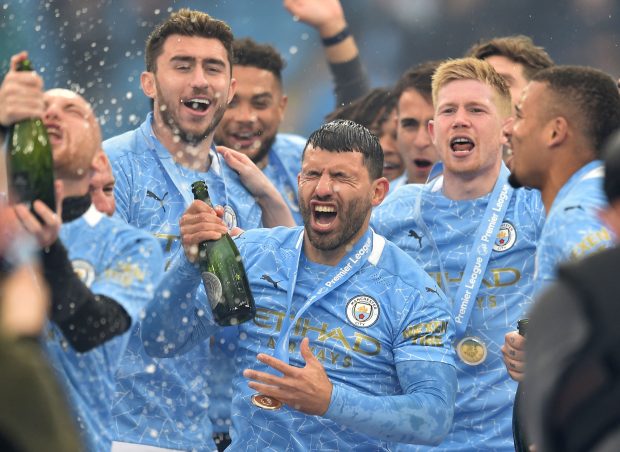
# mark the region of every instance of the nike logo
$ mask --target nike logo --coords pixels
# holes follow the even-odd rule
[[[409,230],[409,231],[408,235],[418,240],[420,248],[422,247],[422,238],[425,236],[420,235],[414,230]]]
[[[147,193],[147,197],[154,199],[159,202],[162,209],[163,209],[165,213],[166,211],[164,204],[164,201],[166,197],[168,194],[168,192],[165,193],[162,198],[159,198],[156,194],[149,190],[147,190],[146,195]]]
[[[282,281],[274,281],[269,275],[265,274],[263,274],[260,279],[264,280],[270,283],[275,287],[273,288],[279,289],[278,284],[278,283]]]

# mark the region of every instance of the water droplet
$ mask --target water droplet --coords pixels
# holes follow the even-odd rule
[[[289,52],[291,55],[295,55],[298,51],[298,47],[296,46],[292,46],[289,48]]]
[[[156,368],[155,364],[150,364],[145,367],[145,372],[148,374],[154,374],[156,370]]]

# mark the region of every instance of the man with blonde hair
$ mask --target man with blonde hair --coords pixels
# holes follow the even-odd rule
[[[373,212],[373,227],[415,258],[436,280],[451,299],[456,329],[457,374],[459,384],[453,425],[440,450],[513,450],[511,429],[512,407],[516,385],[506,373],[500,351],[506,332],[511,331],[530,306],[536,244],[544,218],[539,195],[527,190],[514,191],[507,182],[508,170],[502,161],[503,128],[511,113],[511,97],[506,81],[486,62],[472,57],[443,62],[434,73],[432,89],[435,114],[429,125],[429,133],[444,165],[443,174],[424,185],[406,185],[391,196]]]

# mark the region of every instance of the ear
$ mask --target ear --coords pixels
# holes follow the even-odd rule
[[[436,144],[435,139],[434,120],[429,120],[427,127],[428,127],[429,136],[431,137],[431,140],[435,146]]]
[[[508,146],[508,137],[512,132],[512,128],[514,121],[514,116],[510,116],[504,120],[502,124],[501,131],[500,144]]]
[[[228,96],[227,103],[228,104],[231,102],[234,96],[236,89],[237,80],[235,78],[231,78],[231,82],[230,83]]]
[[[559,116],[559,117],[554,118],[548,123],[546,133],[546,138],[547,138],[549,147],[555,147],[559,146],[564,143],[568,136],[568,124],[567,120],[563,117]]]
[[[156,88],[155,77],[154,73],[145,71],[142,72],[140,77],[141,87],[145,95],[153,100],[156,96]]]
[[[388,179],[384,177],[380,177],[373,182],[373,188],[371,204],[373,207],[377,206],[383,202],[389,191],[389,183]]]
[[[281,122],[284,118],[285,114],[285,112],[288,102],[288,96],[284,94],[283,94],[279,102],[278,108],[280,119]]]

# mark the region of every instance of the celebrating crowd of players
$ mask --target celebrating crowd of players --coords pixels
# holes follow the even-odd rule
[[[15,70],[27,53],[15,55],[0,88],[0,125],[5,128],[24,118],[42,117],[52,143],[58,203],[56,213],[37,200],[30,211],[24,204],[2,205],[0,334],[3,364],[15,370],[3,386],[3,402],[20,383],[19,370],[30,376],[39,351],[30,340],[37,340],[55,375],[30,383],[52,389],[31,393],[59,408],[32,419],[32,405],[23,403],[21,423],[0,414],[0,442],[8,450],[43,450],[28,432],[41,430],[46,450],[132,451],[305,450],[513,450],[512,410],[516,386],[525,373],[525,339],[514,332],[518,320],[528,316],[534,301],[557,276],[558,265],[612,247],[618,232],[614,185],[607,182],[620,176],[604,169],[603,145],[620,126],[620,95],[614,79],[595,68],[555,65],[543,49],[524,36],[498,38],[473,46],[465,58],[420,63],[405,72],[394,88],[370,89],[339,1],[286,0],[288,11],[320,32],[334,79],[338,107],[308,139],[278,132],[287,104],[282,81],[283,60],[273,47],[234,37],[228,25],[202,12],[183,9],[173,13],[154,29],[146,43],[142,90],[152,101],[152,110],[138,128],[103,142],[92,107],[79,94],[61,89],[44,90],[40,75]],[[195,261],[197,245],[230,231],[235,236],[258,309],[255,320],[224,329],[215,324]],[[204,179],[215,208],[192,198],[191,183]],[[534,426],[534,443],[550,441]]]

